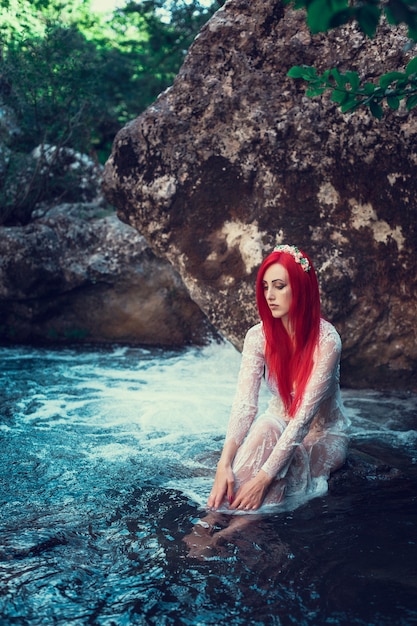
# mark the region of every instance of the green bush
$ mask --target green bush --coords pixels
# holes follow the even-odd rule
[[[173,2],[157,0],[130,2],[114,12],[110,19],[91,15],[88,1],[65,3],[55,0],[2,0],[2,6],[8,10],[0,16],[0,28],[2,52],[0,59],[0,105],[14,111],[20,132],[14,136],[12,144],[3,139],[2,161],[0,169],[0,223],[23,223],[28,221],[36,202],[68,198],[78,185],[76,177],[55,168],[61,150],[70,149],[88,155],[98,163],[104,163],[108,157],[115,134],[126,123],[138,115],[164,90],[173,82],[190,44],[202,25],[223,2],[218,0],[206,9],[196,0]],[[49,145],[57,147],[54,177],[45,158]],[[27,155],[40,146],[41,158],[34,163]]]

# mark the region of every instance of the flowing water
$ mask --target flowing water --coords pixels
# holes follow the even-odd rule
[[[0,608],[0,625],[87,624],[105,626],[155,625],[323,625],[407,626],[417,624],[416,511],[417,481],[417,397],[410,394],[342,391],[352,422],[352,445],[377,456],[403,472],[394,480],[361,477],[301,504],[267,514],[251,516],[250,522],[211,551],[193,552],[185,540],[199,524],[225,431],[239,365],[240,355],[227,343],[199,349],[168,351],[124,347],[67,349],[1,348]]]

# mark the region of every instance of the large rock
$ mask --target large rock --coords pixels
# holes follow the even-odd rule
[[[198,307],[190,298],[179,276],[166,260],[156,258],[138,232],[120,221],[114,214],[103,215],[103,208],[94,203],[63,204],[45,211],[38,210],[32,223],[27,226],[0,228],[0,340],[15,342],[127,342],[163,346],[205,343],[216,334]]]
[[[417,263],[416,206],[417,121],[414,112],[390,112],[379,122],[365,110],[343,116],[328,99],[306,99],[304,86],[285,77],[290,66],[302,64],[357,69],[368,77],[403,66],[409,58],[403,48],[406,41],[404,31],[383,26],[374,40],[368,40],[351,26],[313,38],[306,29],[302,13],[284,9],[279,0],[231,0],[212,18],[197,37],[172,88],[162,94],[150,108],[120,131],[105,169],[104,188],[107,198],[117,207],[120,218],[140,230],[156,254],[165,256],[179,271],[193,299],[227,338],[240,347],[246,328],[257,319],[254,298],[254,280],[260,261],[276,242],[294,243],[310,253],[318,270],[322,290],[324,314],[334,322],[341,333],[344,344],[342,382],[356,386],[396,385],[416,389],[417,350],[415,313]]]

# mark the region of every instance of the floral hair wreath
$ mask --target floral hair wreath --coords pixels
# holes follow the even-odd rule
[[[300,264],[302,268],[305,272],[309,272],[310,268],[309,261],[304,257],[302,252],[295,246],[284,244],[286,245],[278,245],[274,247],[274,251],[286,253],[291,255],[294,259],[296,263]]]

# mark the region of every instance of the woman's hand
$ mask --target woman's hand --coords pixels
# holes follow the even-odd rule
[[[231,509],[244,510],[256,510],[261,506],[268,489],[272,481],[271,477],[263,470],[261,469],[257,475],[239,488],[233,501],[230,507]]]
[[[225,463],[220,461],[218,465],[213,486],[208,500],[207,505],[210,508],[217,509],[222,503],[225,496],[226,495],[230,505],[234,496],[234,487],[235,481],[233,472],[230,463]]]

